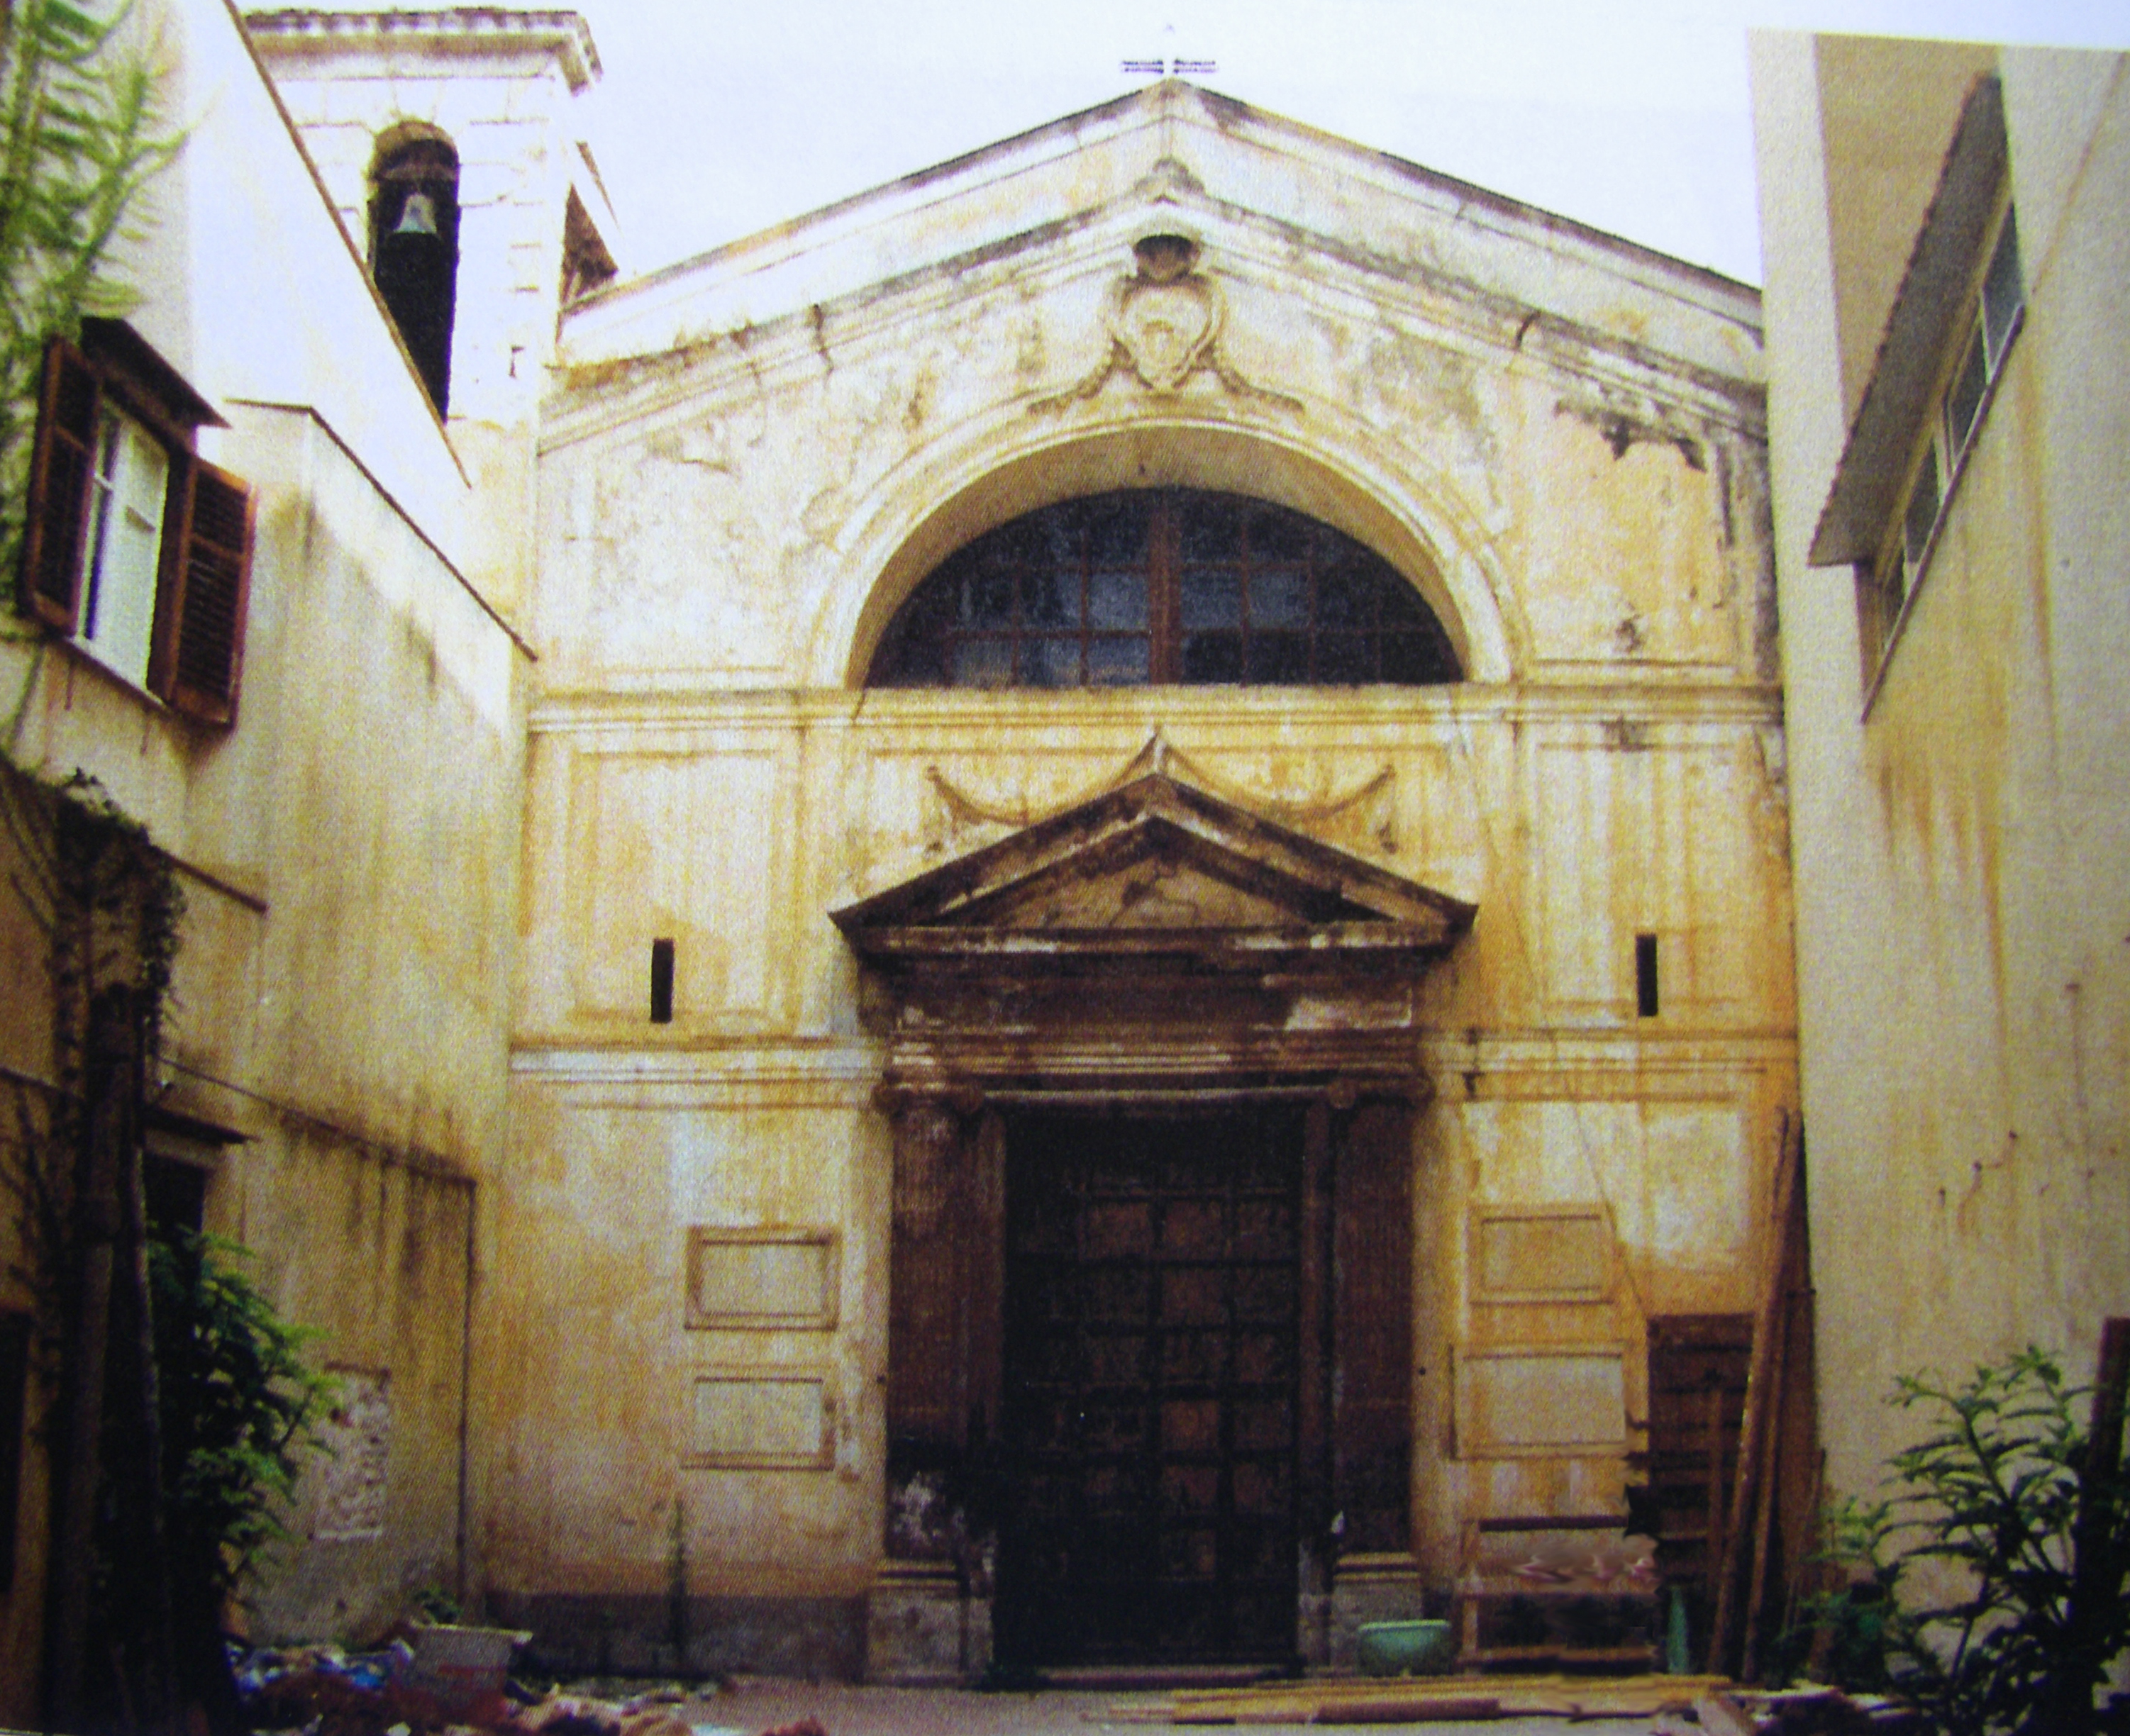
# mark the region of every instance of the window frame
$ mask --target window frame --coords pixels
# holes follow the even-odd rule
[[[256,494],[242,479],[198,456],[193,432],[201,423],[225,424],[210,407],[122,321],[85,320],[80,346],[55,336],[46,346],[26,506],[19,601],[23,613],[108,673],[193,721],[225,728],[236,721],[256,516]],[[156,556],[149,657],[140,676],[119,667],[82,636],[82,610],[88,586],[99,454],[104,430],[113,415],[127,417],[163,449],[168,468]]]
[[[1905,475],[1875,557],[1855,568],[1865,715],[1869,715],[1932,562],[2024,323],[2028,302],[2023,261],[2020,256],[2016,209],[2008,182],[1999,188],[1961,308],[1941,346],[1939,370],[1907,461]],[[1980,358],[1982,378],[1963,422],[1956,411],[1972,362]],[[1992,291],[2008,259],[2012,298],[2000,321]]]

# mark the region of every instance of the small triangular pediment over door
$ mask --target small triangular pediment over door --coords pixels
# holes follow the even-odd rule
[[[1471,926],[1474,907],[1263,819],[1158,770],[831,914],[858,955],[887,968],[931,966],[987,975],[1039,975],[1048,970],[1084,970],[1099,960],[1192,972],[1340,970],[1365,958],[1376,971],[1421,962],[1445,950]]]
[[[1426,968],[1469,930],[1475,907],[1271,822],[1157,770],[831,914],[855,952],[874,969],[876,1011],[892,1029],[888,1081],[965,1080],[987,1090],[1005,1081],[1042,1090],[1129,1080],[1151,1090],[1410,1075],[1416,985]]]

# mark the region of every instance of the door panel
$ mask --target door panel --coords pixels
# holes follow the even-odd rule
[[[1005,1390],[1002,1414],[1005,1475],[995,1621],[1000,1656],[1023,1663],[1286,1659],[1295,1649],[1301,1114],[1282,1107],[1211,1117],[1138,1119],[1026,1114],[1007,1127]]]

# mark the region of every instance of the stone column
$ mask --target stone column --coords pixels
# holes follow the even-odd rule
[[[990,1662],[990,1582],[984,1539],[972,1537],[963,1504],[968,1481],[994,1428],[997,1385],[999,1222],[990,1176],[1001,1142],[977,1117],[981,1098],[972,1092],[900,1095],[886,1102],[895,1125],[890,1278],[885,1551],[869,1604],[867,1677],[907,1684],[953,1682],[981,1674]]]

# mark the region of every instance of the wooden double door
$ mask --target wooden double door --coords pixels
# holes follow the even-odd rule
[[[989,1599],[996,1656],[1013,1665],[1288,1661],[1310,1655],[1297,1619],[1302,1592],[1323,1592],[1336,1553],[1409,1547],[1413,1146],[1410,1107],[1392,1099],[1336,1109],[1321,1099],[1094,1110],[1020,1106],[969,1113],[933,1099],[912,1102],[898,1118],[890,1300],[886,1549],[890,1557],[953,1566],[968,1595]]]
[[[1027,1115],[1009,1122],[1005,1211],[1005,1321],[1001,1421],[1003,1481],[995,1627],[1000,1655],[1021,1663],[1280,1659],[1295,1649],[1305,1290],[1304,1118],[1300,1109],[1277,1104],[1215,1116],[1137,1118]]]

